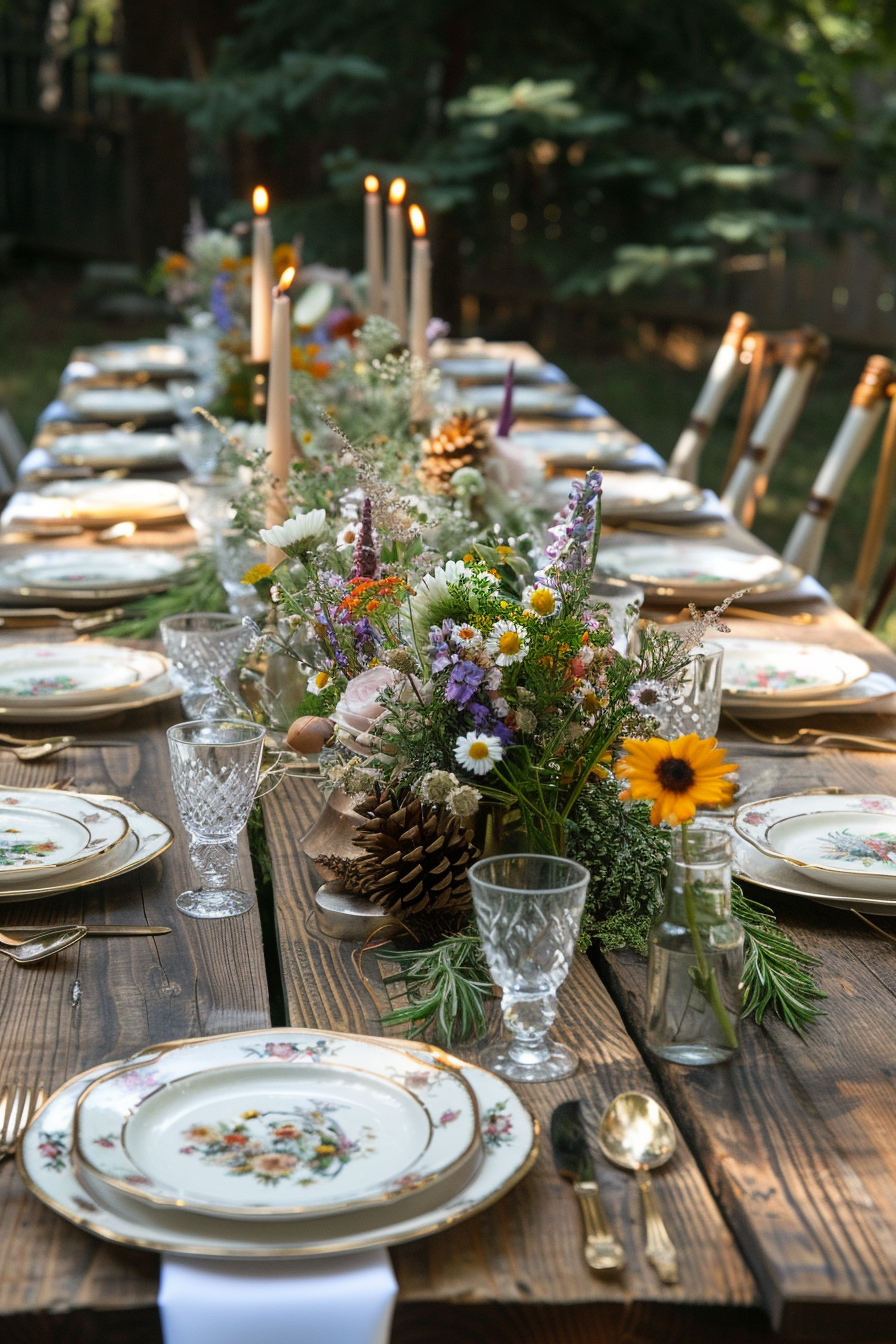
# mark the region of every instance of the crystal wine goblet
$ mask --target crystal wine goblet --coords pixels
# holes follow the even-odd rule
[[[482,1063],[504,1077],[518,1081],[535,1082],[562,1078],[576,1071],[577,1056],[547,1036],[557,1014],[556,992],[568,974],[581,921],[590,875],[584,866],[564,858],[534,854],[514,854],[481,860],[470,868],[469,875],[479,930],[492,977],[503,990],[502,1009],[511,1040],[498,1042],[483,1051]]]
[[[234,667],[242,654],[252,648],[258,636],[258,628],[251,619],[223,613],[194,612],[165,618],[160,622],[160,631],[165,651],[172,663],[172,678],[181,690],[181,700],[186,714],[194,718],[206,715],[210,718],[220,717],[213,712],[215,706],[216,680],[223,680]]]
[[[265,734],[263,725],[225,720],[203,720],[173,725],[167,732],[174,792],[181,820],[190,837],[190,859],[203,880],[200,888],[179,894],[175,904],[184,913],[197,918],[220,918],[244,913],[255,904],[255,896],[227,884],[237,855],[237,842],[255,799]]]

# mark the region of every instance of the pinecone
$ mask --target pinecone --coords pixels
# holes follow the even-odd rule
[[[492,441],[483,416],[457,413],[435,430],[421,445],[423,457],[417,473],[419,480],[430,494],[451,494],[450,479],[454,472],[463,467],[481,468],[492,450]]]
[[[463,910],[472,904],[466,868],[479,856],[471,829],[467,829],[444,807],[424,803],[405,790],[398,794],[389,790],[371,793],[356,810],[366,819],[357,829],[355,842],[368,856],[357,861],[356,871],[362,893],[397,917]]]

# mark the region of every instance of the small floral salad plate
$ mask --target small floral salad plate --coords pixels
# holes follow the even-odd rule
[[[434,1061],[411,1062],[392,1046],[349,1037],[310,1031],[278,1035],[228,1037],[176,1045],[144,1063],[104,1078],[86,1089],[75,1113],[76,1162],[102,1181],[149,1203],[236,1219],[297,1219],[356,1213],[383,1205],[409,1204],[416,1212],[441,1202],[468,1184],[483,1157],[475,1095],[457,1070]]]
[[[453,1068],[467,1083],[478,1106],[478,1129],[483,1152],[482,1163],[462,1189],[427,1211],[413,1212],[406,1203],[389,1202],[352,1217],[350,1225],[344,1214],[301,1220],[253,1220],[212,1217],[184,1209],[153,1205],[102,1181],[81,1166],[73,1166],[73,1126],[76,1104],[88,1086],[123,1069],[123,1063],[100,1065],[70,1080],[38,1111],[17,1151],[20,1172],[31,1193],[66,1220],[112,1243],[199,1257],[276,1259],[317,1257],[412,1241],[450,1228],[500,1200],[529,1172],[537,1156],[537,1124],[505,1081],[477,1066],[458,1061],[431,1047],[408,1042],[394,1043],[406,1069],[422,1063],[438,1063]],[[263,1054],[268,1046],[296,1045],[313,1033],[279,1031],[243,1035],[245,1043],[254,1037]],[[148,1060],[143,1054],[129,1068]]]
[[[0,790],[0,891],[6,899],[10,886],[18,890],[36,880],[60,880],[68,870],[107,854],[121,844],[129,832],[128,822],[121,813],[79,795],[60,790],[7,788]]]
[[[743,805],[734,816],[735,832],[765,855],[807,873],[824,886],[859,896],[865,894],[896,897],[896,798],[885,796],[810,792]]]
[[[23,702],[51,701],[56,705],[79,706],[110,699],[150,681],[166,671],[166,664],[161,655],[104,643],[72,641],[58,644],[14,644],[0,649],[0,707],[18,706]]]
[[[723,703],[735,704],[745,701],[778,699],[809,700],[837,693],[868,675],[871,669],[865,660],[843,651],[819,645],[809,645],[788,641],[725,638],[720,641],[724,650],[722,681],[723,685]]]

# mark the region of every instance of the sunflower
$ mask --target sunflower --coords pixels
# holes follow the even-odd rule
[[[647,741],[627,739],[623,742],[624,755],[615,766],[616,776],[628,781],[628,789],[620,796],[624,799],[652,800],[651,822],[655,825],[666,822],[672,826],[691,821],[698,806],[718,806],[730,804],[734,793],[734,783],[726,777],[739,766],[725,760],[725,749],[718,748],[716,738],[700,739],[695,733],[670,741],[655,737]]]

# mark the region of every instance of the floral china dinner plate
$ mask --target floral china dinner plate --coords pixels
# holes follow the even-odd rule
[[[770,890],[804,898],[820,904],[886,916],[896,914],[896,892],[891,898],[839,893],[817,881],[813,873],[807,869],[798,869],[781,860],[770,857],[736,834],[732,834],[733,876]]]
[[[246,1035],[185,1043],[160,1052],[150,1063],[104,1079],[85,1090],[76,1112],[76,1160],[104,1182],[148,1202],[223,1217],[246,1219],[312,1218],[414,1199],[416,1204],[437,1202],[469,1182],[481,1158],[475,1098],[459,1073],[429,1061],[409,1067],[405,1056],[390,1046],[324,1032],[292,1031]]]
[[[86,1172],[76,1173],[72,1163],[73,1121],[76,1101],[90,1083],[122,1067],[122,1063],[98,1066],[65,1083],[49,1100],[33,1120],[17,1151],[20,1172],[31,1193],[64,1218],[109,1242],[198,1257],[277,1259],[318,1257],[416,1240],[451,1227],[497,1202],[530,1171],[537,1155],[537,1125],[506,1082],[478,1067],[454,1060],[429,1047],[402,1041],[402,1053],[414,1060],[443,1060],[458,1069],[470,1087],[478,1104],[484,1160],[468,1186],[434,1209],[405,1218],[398,1207],[390,1205],[358,1214],[348,1229],[344,1216],[289,1222],[230,1220],[150,1205],[99,1181]]]
[[[896,797],[810,792],[743,805],[734,816],[735,831],[763,854],[809,874],[822,885],[856,895],[870,894],[896,897]]]
[[[189,367],[189,357],[187,351],[181,346],[173,343],[157,341],[136,341],[132,342],[111,343],[91,348],[82,352],[102,373],[132,373],[169,374],[182,371]]]
[[[703,504],[703,492],[692,483],[651,471],[623,472],[607,471],[602,475],[601,515],[607,519],[630,517],[642,517],[646,518],[687,516]]]
[[[167,669],[162,655],[104,643],[72,641],[58,644],[16,644],[0,648],[0,707],[13,707],[38,701],[61,706],[83,706],[116,697],[126,690],[132,690],[157,677]]]
[[[85,704],[61,704],[41,698],[23,700],[9,705],[0,704],[0,719],[9,723],[24,722],[37,726],[53,723],[77,722],[111,717],[176,698],[180,695],[180,689],[174,685],[169,674],[167,660],[163,660],[164,671],[139,685],[122,691],[114,699],[108,698]]]
[[[772,554],[741,551],[731,547],[674,537],[659,542],[617,541],[612,539],[602,546],[598,558],[598,573],[636,581],[651,595],[681,601],[698,600],[704,603],[723,599],[736,590],[750,588],[752,596],[789,587],[800,580],[801,571]]]
[[[823,697],[845,689],[870,673],[870,667],[865,660],[837,649],[782,640],[740,639],[722,638],[720,642],[724,650],[722,681],[723,687],[723,703],[735,704],[748,700],[790,699],[801,700]]]
[[[141,592],[170,585],[183,567],[182,558],[160,549],[108,549],[97,547],[63,547],[53,550],[38,550],[0,561],[0,591],[9,592],[24,598],[64,596],[70,598],[103,590],[100,594],[107,601],[112,594],[105,590]]]
[[[69,869],[100,858],[119,846],[128,834],[128,823],[121,813],[78,795],[59,790],[0,788],[0,890],[5,898],[35,880],[59,882]]]
[[[608,430],[565,430],[517,429],[512,432],[511,441],[514,446],[537,455],[549,466],[555,459],[561,460],[564,466],[576,466],[582,469],[611,465],[624,459],[640,442],[636,435],[622,429]]]
[[[41,795],[38,802],[41,807],[52,810],[51,798],[64,799],[66,805],[79,803],[89,815],[100,814],[101,821],[85,821],[97,839],[112,828],[113,821],[105,821],[108,815],[119,827],[123,822],[127,831],[119,842],[94,851],[74,870],[35,871],[24,875],[11,887],[0,880],[0,904],[40,899],[105,881],[134,870],[160,855],[171,845],[173,837],[166,823],[121,798],[91,794],[73,794],[52,790],[4,790],[4,794]]]
[[[122,430],[111,430],[104,432],[89,432],[61,435],[46,448],[51,457],[63,465],[87,465],[99,469],[124,467],[131,468],[160,467],[179,464],[180,460],[178,440],[172,434],[149,432],[129,432]]]
[[[86,526],[105,526],[119,520],[168,520],[185,516],[186,498],[176,482],[161,480],[134,478],[106,480],[100,477],[86,480],[57,480],[44,485],[33,497],[40,504],[46,502],[48,515],[81,523]]]
[[[63,399],[75,414],[86,420],[122,421],[142,417],[163,418],[173,420],[175,416],[174,404],[167,392],[155,387],[79,388],[78,384],[74,384],[63,394]]]

